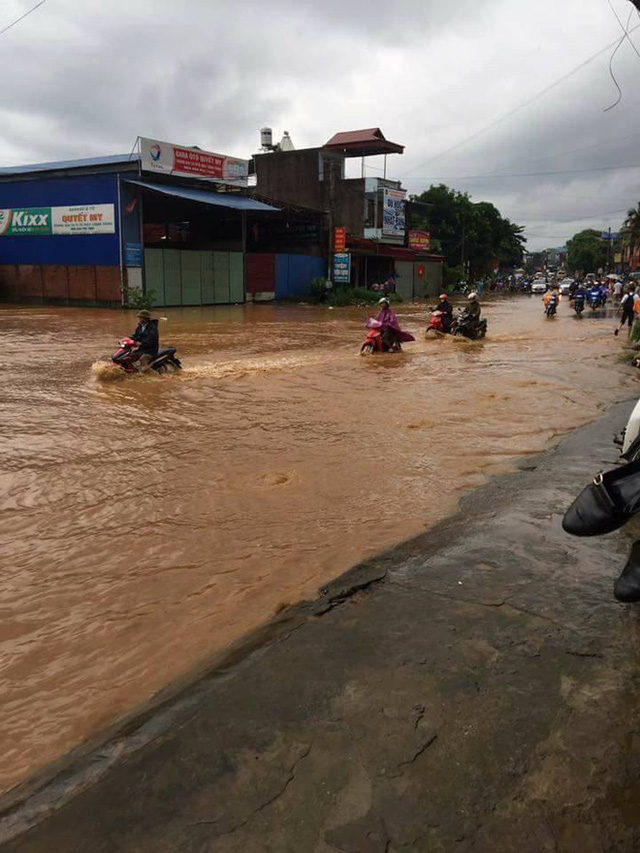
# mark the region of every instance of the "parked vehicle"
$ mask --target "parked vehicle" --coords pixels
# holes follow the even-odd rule
[[[631,414],[625,427],[619,436],[614,439],[615,443],[621,446],[621,456],[626,461],[634,461],[640,459],[640,400],[638,400]]]
[[[124,369],[128,373],[136,373],[140,371],[139,357],[139,344],[131,338],[127,337],[118,341],[118,348],[111,358],[113,362]],[[159,350],[158,354],[151,362],[149,366],[152,370],[161,373],[182,369],[181,361],[176,357],[176,348],[169,347]]]

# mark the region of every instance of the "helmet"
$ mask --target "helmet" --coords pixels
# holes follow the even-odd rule
[[[138,312],[137,317],[142,319],[146,319],[147,320],[151,318],[151,312],[145,309],[143,309]]]
[[[477,300],[477,293],[475,292],[471,292],[467,297],[469,301],[473,301]]]
[[[446,293],[442,293],[439,298],[441,300],[447,300],[448,298],[448,294]]]
[[[379,304],[385,304],[389,305],[389,301],[387,297],[383,297],[379,300]]]

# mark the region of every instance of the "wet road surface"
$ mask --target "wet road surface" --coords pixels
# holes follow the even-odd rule
[[[400,323],[420,338],[401,355],[358,358],[367,309],[329,309],[306,306],[262,306],[169,310],[161,324],[162,341],[177,346],[186,369],[180,376],[129,378],[91,365],[98,356],[108,356],[134,319],[119,312],[6,306],[0,309],[3,377],[0,434],[0,611],[0,701],[2,708],[0,790],[6,790],[131,711],[168,684],[208,660],[289,603],[314,596],[319,586],[362,560],[435,524],[454,509],[460,496],[491,474],[509,470],[516,458],[550,447],[556,436],[594,418],[609,401],[629,395],[636,377],[616,361],[621,344],[612,336],[613,318],[587,316],[575,321],[566,302],[553,322],[545,321],[538,299],[485,300],[490,335],[484,343],[423,339],[424,307],[399,307]]]

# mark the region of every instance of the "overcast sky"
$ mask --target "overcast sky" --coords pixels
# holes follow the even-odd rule
[[[626,41],[615,56],[614,71],[624,95],[618,107],[604,112],[619,96],[608,70],[610,49],[542,96],[484,132],[487,126],[531,99],[622,35],[608,0],[275,0],[181,0],[47,0],[44,5],[0,37],[4,82],[0,104],[0,165],[128,152],[139,134],[247,158],[258,149],[258,128],[271,125],[276,139],[288,129],[297,148],[322,144],[337,131],[379,126],[389,139],[406,145],[405,155],[389,157],[388,177],[401,178],[411,193],[441,181],[497,205],[501,212],[527,228],[529,250],[560,245],[581,227],[619,228],[627,207],[640,201],[640,58]],[[29,9],[36,0],[4,0],[0,5],[0,29]],[[639,29],[631,36],[640,52],[640,17],[627,0],[611,0],[620,17]],[[369,174],[376,175],[379,163],[372,159]]]

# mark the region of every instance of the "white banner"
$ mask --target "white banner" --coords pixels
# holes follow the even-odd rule
[[[248,186],[248,161],[206,151],[196,148],[191,148],[146,138],[141,138],[141,168],[146,171],[242,186]]]
[[[99,204],[97,205],[81,205],[66,207],[51,207],[52,221],[52,234],[57,235],[96,234],[115,234],[115,208],[113,204]]]

